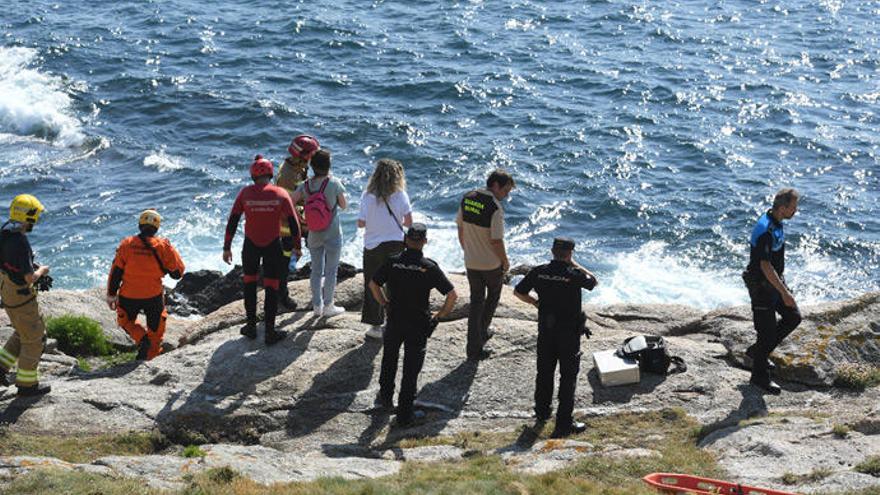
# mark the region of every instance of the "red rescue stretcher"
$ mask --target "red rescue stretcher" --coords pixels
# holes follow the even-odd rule
[[[745,485],[684,474],[664,473],[652,473],[642,478],[644,482],[662,492],[680,495],[692,494],[705,495],[798,495],[794,493]]]

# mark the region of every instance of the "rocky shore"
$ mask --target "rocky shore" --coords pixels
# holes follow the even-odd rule
[[[425,420],[408,429],[394,427],[389,416],[374,409],[381,345],[364,338],[366,326],[358,321],[364,280],[353,272],[338,287],[337,300],[348,312],[329,319],[313,319],[308,306],[279,315],[278,325],[292,335],[272,348],[238,335],[244,316],[241,301],[231,300],[216,308],[203,301],[196,304],[211,309],[205,317],[169,319],[166,353],[147,363],[130,363],[88,373],[78,368],[76,360],[55,350],[46,355],[40,371],[53,383],[53,393],[37,401],[17,399],[9,389],[0,398],[0,420],[13,432],[73,435],[156,430],[180,445],[200,444],[206,456],[195,459],[173,456],[109,456],[87,464],[73,464],[49,458],[0,457],[0,477],[12,477],[44,466],[141,478],[156,488],[180,488],[187,474],[225,465],[260,483],[308,480],[323,476],[376,477],[397,473],[405,463],[460,459],[470,452],[457,446],[387,447],[402,438],[428,438],[476,432],[510,432],[532,423],[537,311],[514,298],[510,287],[505,287],[494,324],[493,357],[476,365],[465,360],[468,283],[463,275],[450,276],[460,295],[455,310],[430,339],[417,402],[429,412]],[[591,418],[630,412],[681,410],[701,425],[693,441],[714,455],[731,480],[810,494],[880,486],[880,478],[854,471],[854,465],[880,453],[880,387],[855,390],[835,386],[847,366],[880,367],[880,293],[870,293],[854,299],[802,308],[804,323],[775,354],[782,396],[766,396],[747,384],[749,373],[740,366],[743,353],[754,337],[750,311],[745,305],[706,312],[679,305],[639,305],[585,306],[593,337],[582,344],[583,356],[577,394],[576,416]],[[625,337],[638,334],[662,335],[668,340],[672,353],[685,359],[688,371],[668,376],[644,375],[639,385],[602,388],[592,367],[591,352],[618,347]],[[517,444],[483,453],[499,455],[511,469],[533,473],[554,471],[588,456],[652,457],[656,451],[620,447],[611,436],[600,444],[579,442]],[[84,314],[100,322],[110,340],[121,348],[130,345],[97,290],[75,291],[56,290],[43,295],[40,304],[47,315]],[[209,276],[187,288],[189,300],[209,299],[205,287],[219,294],[220,277]],[[292,298],[303,303],[310,298],[307,279],[289,283]],[[11,331],[4,315],[0,315],[0,336],[5,339]],[[788,474],[802,481],[783,483]],[[821,469],[822,477],[806,476]]]

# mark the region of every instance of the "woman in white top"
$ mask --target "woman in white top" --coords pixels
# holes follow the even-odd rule
[[[412,224],[412,211],[410,201],[406,191],[406,181],[403,166],[399,161],[385,158],[379,160],[362,196],[357,224],[359,228],[365,228],[363,257],[364,299],[361,321],[372,326],[367,332],[367,337],[382,339],[384,316],[382,307],[374,298],[368,286],[374,274],[388,258],[403,251],[405,247],[403,240],[405,229]]]

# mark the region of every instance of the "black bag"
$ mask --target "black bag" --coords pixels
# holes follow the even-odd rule
[[[626,359],[634,359],[638,361],[640,370],[646,372],[667,375],[686,371],[687,367],[682,358],[670,355],[665,341],[662,337],[656,336],[643,335],[626,338],[622,347],[615,353],[620,357]],[[674,364],[675,366],[670,372],[670,366]]]

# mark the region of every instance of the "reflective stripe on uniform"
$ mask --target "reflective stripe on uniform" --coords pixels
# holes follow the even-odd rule
[[[291,237],[291,231],[288,225],[282,224],[280,229],[281,237]],[[292,255],[292,250],[283,250],[282,255],[288,258]]]
[[[0,348],[0,364],[8,370],[16,363],[17,357],[8,352],[5,348]]]
[[[18,369],[16,376],[16,383],[24,385],[32,385],[38,383],[38,374],[37,370],[28,370]]]

